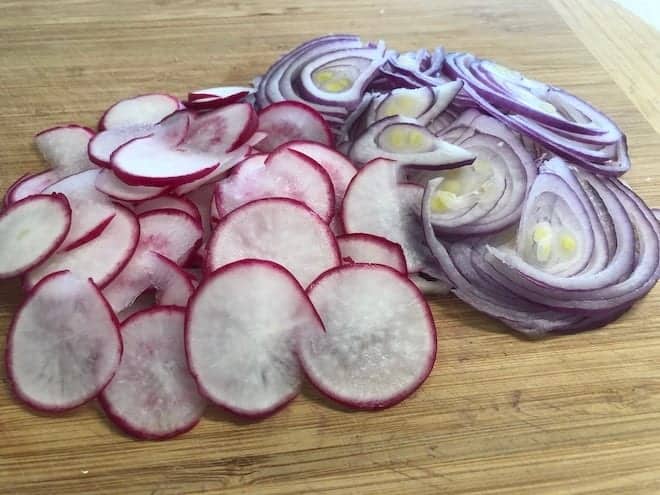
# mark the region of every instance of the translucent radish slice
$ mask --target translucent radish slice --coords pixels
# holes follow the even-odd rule
[[[66,197],[59,195],[34,195],[14,203],[4,210],[0,216],[0,278],[7,278],[26,272],[48,258],[62,243],[66,237],[71,224],[71,210]]]
[[[96,189],[95,183],[100,170],[96,169],[78,173],[65,178],[44,189],[44,193],[59,193],[66,196],[71,207],[72,213],[71,227],[60,249],[69,250],[88,242],[101,234],[115,216],[115,207],[104,194]]]
[[[201,216],[199,211],[194,203],[185,197],[171,196],[161,196],[159,197],[147,200],[140,203],[135,207],[135,211],[138,215],[156,210],[167,209],[174,209],[186,213],[195,219],[201,222]]]
[[[197,381],[201,393],[213,403],[240,415],[255,418],[271,414],[282,408],[297,395],[301,381],[301,373],[295,353],[295,342],[297,333],[323,333],[323,327],[312,305],[297,281],[281,266],[271,262],[259,260],[241,260],[223,267],[211,274],[201,285],[189,305],[186,322],[186,347],[190,368]]]
[[[407,398],[426,380],[433,366],[436,354],[436,330],[430,310],[421,293],[404,275],[388,267],[380,265],[352,264],[329,270],[312,283],[307,292],[323,323],[325,331],[299,332],[298,353],[303,368],[312,383],[322,392],[331,398],[350,407],[365,409],[377,409],[391,406]]]
[[[100,130],[111,129],[136,125],[155,124],[181,108],[181,104],[177,98],[168,94],[158,93],[152,93],[121,100],[110,107],[106,110],[101,118],[98,126]]]
[[[268,137],[255,146],[262,152],[270,152],[287,141],[307,140],[320,143],[329,146],[333,145],[332,134],[328,125],[320,114],[311,107],[303,103],[290,101],[273,103],[259,113],[259,123],[258,130],[267,133]]]
[[[228,86],[226,87],[218,87],[199,90],[188,94],[188,101],[185,103],[186,107],[197,110],[210,110],[218,108],[242,101],[247,96],[255,92],[255,89],[250,87]]]
[[[97,287],[89,280],[82,280],[69,272],[59,272],[46,277],[36,286],[16,313],[7,337],[6,361],[8,377],[18,398],[33,408],[49,412],[60,412],[74,408],[94,398],[112,377],[119,363],[122,350],[117,321]]]
[[[7,191],[4,200],[4,206],[6,207],[20,200],[33,195],[39,194],[47,187],[60,179],[54,171],[50,169],[39,173],[25,175],[15,182]]]
[[[256,199],[279,197],[294,199],[303,203],[318,214],[325,222],[329,222],[334,216],[335,202],[334,191],[329,176],[319,164],[304,154],[286,147],[281,147],[267,155],[252,155],[236,167],[228,177],[217,184],[215,192],[216,207],[220,218],[239,207]]]
[[[347,233],[366,233],[383,237],[400,245],[404,252],[409,273],[417,272],[436,264],[426,244],[424,237],[420,232],[420,213],[423,188],[410,184],[398,184],[399,167],[393,162],[385,159],[376,159],[364,166],[355,177],[348,188],[343,204],[342,215],[343,224]]]
[[[208,272],[235,261],[248,258],[269,260],[282,265],[292,273],[304,288],[323,271],[340,264],[340,258],[335,238],[326,223],[311,210],[301,203],[293,200],[281,198],[272,198],[254,201],[235,210],[220,221],[208,244],[206,267]]]
[[[184,344],[184,308],[158,307],[134,314],[121,325],[121,337],[124,350],[118,370],[99,398],[105,412],[112,422],[129,434],[138,438],[155,440],[174,437],[191,429],[199,422],[207,403],[197,391],[194,380],[188,369]]]
[[[139,201],[151,199],[163,194],[167,191],[167,187],[132,186],[127,184],[119,179],[111,169],[105,169],[100,171],[97,177],[95,186],[101,192],[116,200],[127,201]]]
[[[78,125],[68,125],[46,129],[35,136],[36,145],[45,160],[57,175],[61,178],[95,167],[88,157],[87,149],[90,140],[94,135],[94,130]]]
[[[348,234],[337,237],[337,240],[342,260],[345,264],[358,263],[362,263],[381,264],[392,268],[402,273],[407,274],[406,261],[401,246],[382,237],[369,234],[359,233]]]
[[[213,154],[224,154],[232,151],[243,145],[257,130],[258,118],[252,106],[246,103],[239,103],[223,107],[217,110],[196,115],[192,122],[185,141],[186,146],[192,149]]]
[[[154,259],[147,261],[148,265],[152,268],[149,273],[151,285],[156,289],[155,301],[160,305],[166,306],[171,305],[185,307],[194,291],[193,277],[188,274],[178,265],[168,258],[156,252],[152,252],[148,254]]]
[[[138,217],[140,228],[140,239],[134,254],[128,263],[123,269],[103,290],[104,295],[115,312],[125,309],[143,292],[149,288],[154,287],[157,281],[161,279],[159,271],[163,269],[162,262],[152,256],[152,252],[156,252],[178,264],[182,264],[199,243],[202,235],[202,229],[198,221],[192,217],[178,210],[171,209],[167,210],[157,210],[145,213]]]
[[[37,282],[49,274],[67,269],[82,279],[91,278],[97,286],[102,287],[108,284],[122,269],[128,262],[136,248],[139,236],[139,225],[137,219],[133,213],[125,207],[115,204],[115,216],[109,224],[98,237],[75,248],[68,251],[60,251],[51,256],[43,263],[26,273],[24,280],[24,284],[27,289],[34,287]]]

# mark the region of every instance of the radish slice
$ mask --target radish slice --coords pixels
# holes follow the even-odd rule
[[[187,197],[196,207],[201,217],[201,224],[203,231],[203,243],[205,244],[210,237],[212,232],[210,212],[211,206],[213,202],[213,196],[215,184],[207,184],[189,193]]]
[[[406,277],[391,268],[379,265],[353,264],[329,270],[312,283],[308,290],[308,294],[324,325],[325,331],[299,332],[298,353],[303,368],[310,380],[322,393],[347,406],[362,409],[378,409],[391,406],[410,396],[427,378],[434,364],[436,353],[436,330],[430,310],[422,295]]]
[[[49,412],[60,412],[74,408],[94,398],[112,377],[119,363],[122,350],[117,321],[97,287],[89,280],[82,280],[67,271],[52,274],[36,285],[17,312],[8,333],[6,356],[7,375],[18,398],[33,408]]]
[[[94,136],[94,131],[86,127],[75,125],[67,125],[47,129],[38,133],[35,137],[36,146],[46,161],[57,175],[61,178],[86,170],[94,168],[94,164],[89,160],[87,150],[90,139]]]
[[[51,256],[43,263],[26,273],[24,280],[24,284],[27,289],[34,287],[36,283],[47,275],[64,270],[68,270],[82,279],[91,278],[97,286],[102,287],[108,284],[122,269],[128,262],[136,248],[139,236],[139,225],[137,219],[133,213],[125,207],[115,204],[115,216],[109,224],[98,237],[75,248],[68,251],[61,251]]]
[[[270,198],[254,201],[239,208],[223,218],[209,241],[206,263],[207,273],[236,260],[251,258],[269,260],[282,265],[292,273],[304,288],[323,271],[340,264],[340,260],[336,240],[328,227],[318,215],[301,203],[290,199],[280,198]]]
[[[105,169],[100,171],[97,177],[95,186],[100,191],[114,199],[125,201],[140,201],[154,198],[166,192],[168,188],[162,187],[136,186],[128,185],[115,176],[113,170]]]
[[[199,114],[191,121],[190,129],[185,140],[185,145],[191,149],[213,154],[224,154],[232,151],[243,145],[257,130],[258,118],[252,106],[246,103],[239,103],[230,105],[211,112]]]
[[[49,170],[34,174],[26,174],[10,186],[5,195],[4,202],[5,208],[18,201],[33,195],[39,194],[47,187],[60,179],[54,171],[49,169]]]
[[[312,334],[323,333],[322,324],[299,283],[281,266],[271,262],[251,259],[238,261],[225,266],[211,274],[198,289],[189,306],[186,321],[186,348],[190,367],[202,394],[215,404],[242,416],[257,418],[271,414],[282,408],[297,395],[301,381],[301,372],[295,353],[296,334]]]
[[[247,140],[245,144],[252,147],[256,146],[268,136],[266,132],[260,131],[255,131],[251,138]]]
[[[98,127],[100,131],[107,129],[111,129],[137,125],[156,124],[169,115],[180,109],[180,101],[175,97],[167,94],[157,93],[152,93],[121,100],[110,107],[105,111],[100,120]]]
[[[158,253],[178,264],[183,263],[191,252],[200,242],[202,234],[202,229],[198,221],[192,217],[178,210],[169,209],[151,211],[143,214],[138,217],[140,228],[140,239],[137,247],[131,259],[122,271],[103,290],[104,295],[115,312],[125,309],[143,292],[163,278],[158,272],[163,269],[162,263],[152,257],[152,252]]]
[[[218,214],[220,218],[239,207],[256,199],[280,197],[298,200],[317,213],[327,223],[334,217],[334,192],[330,178],[323,168],[313,160],[300,152],[281,147],[267,155],[251,155],[234,169],[231,175],[217,184],[215,192],[215,201]]]
[[[255,89],[250,87],[229,86],[227,87],[218,87],[199,90],[188,94],[188,101],[184,103],[186,107],[197,110],[209,110],[219,108],[234,103],[242,101],[247,96],[255,92]]]
[[[341,258],[345,264],[360,263],[381,264],[392,268],[402,273],[407,274],[406,261],[401,246],[382,237],[369,234],[359,233],[348,234],[337,237]]]
[[[383,237],[400,245],[405,255],[409,273],[417,272],[436,264],[420,232],[420,220],[419,215],[424,188],[410,184],[398,184],[397,178],[400,169],[394,162],[384,159],[376,159],[364,166],[350,184],[343,202],[342,217],[346,233],[367,233]]]
[[[65,196],[61,195],[34,195],[12,204],[0,216],[0,278],[7,278],[26,272],[46,259],[58,248],[66,237],[70,228],[72,216],[69,204]]]
[[[71,207],[72,213],[71,227],[61,249],[66,250],[72,249],[94,239],[107,227],[115,215],[115,208],[105,195],[96,189],[95,184],[99,171],[95,170],[88,170],[65,178],[46,188],[43,193],[59,193],[66,196]]]
[[[132,436],[144,439],[161,439],[170,438],[192,429],[199,421],[205,408],[205,400],[196,390],[195,382],[188,369],[184,344],[184,309],[175,307],[159,307],[136,313],[121,325],[121,338],[124,350],[118,370],[99,398],[104,411],[113,423]]]
[[[332,134],[328,125],[320,114],[311,107],[303,103],[291,101],[284,101],[269,105],[259,113],[259,122],[258,131],[266,132],[268,137],[256,145],[257,149],[264,152],[269,152],[286,142],[297,140],[305,140],[317,142],[329,146],[333,145]]]
[[[195,204],[190,200],[184,197],[170,196],[162,196],[144,201],[139,204],[135,207],[136,214],[140,215],[151,211],[165,209],[173,209],[181,211],[201,222],[201,215]]]
[[[156,289],[155,299],[157,304],[164,306],[171,305],[185,307],[194,291],[193,278],[188,274],[174,262],[159,253],[153,251],[147,255],[153,257],[147,262],[152,268],[149,273],[151,285]]]

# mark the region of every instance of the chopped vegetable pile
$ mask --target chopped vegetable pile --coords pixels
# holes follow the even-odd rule
[[[209,403],[246,418],[261,418],[280,410],[295,398],[305,377],[323,394],[347,407],[365,409],[387,408],[409,397],[429,375],[436,357],[436,328],[423,294],[451,294],[529,337],[593,329],[615,320],[652,289],[660,276],[660,226],[656,214],[619,177],[630,168],[625,136],[610,118],[572,94],[471,54],[421,50],[403,53],[345,34],[312,39],[283,56],[250,86],[217,87],[190,92],[184,102],[169,94],[145,94],[119,101],[103,112],[96,131],[79,125],[56,126],[36,134],[36,145],[50,169],[19,178],[6,192],[0,223],[0,278],[21,276],[26,296],[7,333],[6,370],[17,399],[36,409],[51,412],[67,411],[97,397],[109,420],[137,438],[162,439],[186,432],[198,422]]]

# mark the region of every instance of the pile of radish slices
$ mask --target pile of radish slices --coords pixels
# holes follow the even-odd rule
[[[262,418],[284,407],[298,394],[305,376],[322,394],[348,407],[373,410],[394,405],[412,394],[429,375],[436,357],[436,329],[424,295],[453,293],[471,305],[528,335],[596,328],[616,318],[652,288],[660,275],[660,228],[653,212],[617,176],[629,168],[625,138],[610,119],[573,95],[469,54],[446,54],[443,50],[396,53],[382,42],[365,44],[352,35],[314,38],[283,57],[249,87],[220,87],[191,92],[184,102],[168,94],[145,94],[117,102],[103,113],[96,130],[74,124],[55,127],[36,134],[36,145],[50,168],[21,178],[7,190],[0,220],[0,278],[21,277],[27,295],[7,334],[6,367],[16,397],[33,408],[51,412],[67,411],[97,397],[109,420],[138,438],[163,439],[185,432],[197,423],[209,403],[246,418]]]

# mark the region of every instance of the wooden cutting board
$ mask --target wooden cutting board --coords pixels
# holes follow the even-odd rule
[[[200,493],[253,494],[610,494],[660,494],[660,290],[656,290],[619,321],[599,331],[532,342],[521,339],[449,296],[432,300],[439,336],[439,352],[434,372],[419,392],[401,405],[379,413],[348,412],[330,404],[309,388],[281,413],[258,423],[244,423],[210,408],[198,428],[180,438],[160,443],[132,441],[110,425],[94,404],[57,418],[37,414],[18,405],[9,394],[4,371],[0,373],[0,494],[150,494],[167,495]],[[604,2],[575,2],[534,0],[393,0],[389,1],[355,0],[276,2],[261,0],[46,1],[2,0],[0,4],[0,191],[4,191],[20,174],[43,167],[31,143],[34,132],[63,121],[94,125],[103,109],[121,97],[157,90],[183,95],[187,90],[219,84],[243,84],[266,69],[276,57],[302,40],[329,32],[356,32],[368,39],[384,38],[390,46],[402,50],[443,44],[450,50],[466,50],[497,60],[577,93],[612,115],[628,135],[634,166],[625,179],[648,201],[660,206],[660,138],[583,43],[608,41],[585,5],[591,3],[599,23]],[[658,98],[635,75],[637,57],[625,57],[613,50],[639,34],[632,28],[628,35],[609,39],[613,51],[601,44],[592,50],[649,117]],[[21,296],[17,281],[0,283],[0,343]],[[616,71],[617,59],[628,65],[622,74]],[[581,42],[557,12],[566,16]]]

